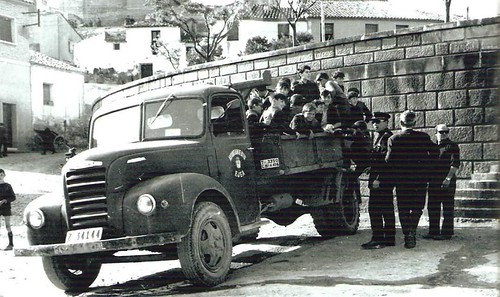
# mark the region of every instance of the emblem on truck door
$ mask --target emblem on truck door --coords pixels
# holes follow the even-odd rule
[[[228,157],[231,163],[233,164],[234,176],[238,178],[242,178],[245,176],[244,167],[244,161],[246,160],[246,156],[244,152],[242,150],[238,149],[233,149],[229,155]]]

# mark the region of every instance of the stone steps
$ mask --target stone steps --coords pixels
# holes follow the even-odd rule
[[[484,219],[500,219],[499,213],[499,209],[489,208],[470,208],[466,207],[468,208],[455,208],[455,217],[458,218],[463,218]]]

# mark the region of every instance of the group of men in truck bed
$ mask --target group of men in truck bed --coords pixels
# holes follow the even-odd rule
[[[337,70],[333,75],[333,79],[325,72],[318,73],[315,80],[311,80],[311,67],[305,64],[298,72],[299,79],[292,81],[287,78],[280,79],[274,91],[264,86],[252,90],[247,102],[247,119],[253,136],[263,132],[271,132],[312,138],[316,132],[336,133],[347,136],[344,145],[346,159],[353,165],[351,170],[359,188],[358,178],[364,172],[369,173],[368,185],[370,192],[368,207],[372,232],[372,237],[370,241],[361,245],[363,249],[377,249],[396,245],[396,226],[394,202],[394,188],[400,224],[404,235],[404,247],[413,249],[416,245],[416,230],[426,202],[426,193],[428,193],[429,232],[424,239],[445,240],[451,239],[453,234],[454,208],[454,198],[456,186],[456,173],[460,165],[459,146],[448,138],[450,129],[444,124],[436,125],[436,144],[427,133],[414,130],[417,120],[416,112],[408,110],[399,115],[400,133],[393,134],[389,128],[390,114],[383,112],[371,112],[363,101],[358,100],[360,93],[357,88],[349,88],[346,92],[344,84],[345,74]],[[444,220],[441,226],[441,209]]]

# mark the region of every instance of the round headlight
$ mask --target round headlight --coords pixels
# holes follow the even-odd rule
[[[137,208],[140,213],[144,215],[149,215],[155,210],[156,206],[156,202],[153,196],[152,196],[148,194],[142,194],[138,199],[137,204]]]
[[[34,210],[32,210],[28,212],[27,219],[28,225],[35,229],[39,229],[40,228],[44,225],[45,221],[45,219],[44,215],[42,211],[38,209]]]

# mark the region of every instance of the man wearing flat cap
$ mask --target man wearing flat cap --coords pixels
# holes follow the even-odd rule
[[[449,139],[449,128],[444,124],[440,124],[435,127],[437,144],[439,151],[432,175],[432,179],[429,185],[428,196],[429,233],[423,237],[427,239],[444,240],[451,239],[454,232],[454,199],[456,188],[456,173],[460,165],[460,153],[458,145]],[[442,228],[440,228],[441,212],[441,207],[443,217]]]
[[[396,189],[396,193],[399,218],[404,236],[405,248],[414,248],[416,245],[416,230],[425,205],[427,185],[430,179],[431,169],[437,155],[437,149],[435,145],[431,140],[428,134],[413,129],[416,123],[416,115],[413,111],[407,110],[400,115],[401,132],[390,137],[388,141],[387,152],[385,159],[387,163],[391,168],[391,177]]]
[[[373,145],[370,157],[370,162],[369,181],[368,186],[370,190],[370,195],[368,205],[368,209],[372,232],[372,237],[369,242],[362,244],[362,248],[367,249],[376,249],[395,245],[395,214],[393,200],[393,186],[391,179],[390,169],[385,160],[388,140],[393,134],[388,128],[388,121],[390,117],[389,113],[379,112],[374,112],[373,116],[370,120],[375,130]]]

